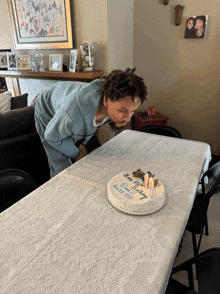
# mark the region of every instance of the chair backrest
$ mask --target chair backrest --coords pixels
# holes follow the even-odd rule
[[[170,126],[166,126],[152,125],[148,125],[143,127],[138,131],[145,132],[155,134],[166,136],[180,138],[182,138],[182,136],[178,130]]]
[[[220,294],[220,278],[219,280],[220,274],[220,248],[212,248],[205,251],[185,262],[172,269],[172,275],[182,270],[186,270],[192,273],[192,265],[196,263],[196,271],[198,283],[198,294]],[[189,274],[189,285],[193,285],[193,277]]]
[[[200,198],[202,199],[196,203],[195,202],[194,208],[200,205],[201,205],[201,203],[206,201],[210,199],[218,190],[218,188],[220,184],[220,160],[213,165],[203,174],[202,181],[203,191],[204,197]],[[204,189],[205,183],[204,185],[204,180],[206,176],[208,177],[209,181],[209,188],[207,192],[208,193],[204,193]]]
[[[15,169],[8,169],[4,170],[0,170],[0,211],[1,212],[9,207],[37,188],[37,184],[36,183],[30,175],[23,171]]]
[[[220,293],[220,278],[219,280],[220,274],[220,248],[212,248],[200,254],[195,262],[197,271],[198,287],[198,293],[209,294],[211,293],[214,294]]]

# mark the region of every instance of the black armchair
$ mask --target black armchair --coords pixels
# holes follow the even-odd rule
[[[9,169],[19,169],[29,174],[36,182],[38,187],[50,179],[50,172],[46,154],[35,128],[34,115],[34,106],[29,106],[20,108],[16,108],[20,106],[16,105],[17,101],[15,96],[13,104],[12,105],[12,110],[2,114],[0,114],[0,170]],[[14,105],[16,109],[13,109],[13,105]]]

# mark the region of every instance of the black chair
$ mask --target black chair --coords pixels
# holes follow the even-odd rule
[[[36,183],[30,175],[23,171],[15,169],[8,169],[6,170],[1,170],[0,173],[0,212],[1,212],[8,208],[15,203],[37,188],[38,187]]]
[[[207,170],[203,175],[201,180],[202,188],[202,193],[197,192],[196,196],[186,228],[187,231],[191,232],[193,245],[194,255],[198,254],[203,234],[205,227],[205,233],[207,236],[209,235],[208,230],[208,226],[207,213],[210,199],[218,190],[220,183],[220,161],[218,161]],[[205,192],[205,183],[204,179],[207,175],[209,182],[209,187],[207,192]],[[197,245],[196,239],[196,235],[199,235],[199,240]]]
[[[209,249],[174,268],[173,269],[171,275],[172,275],[180,271],[187,271],[188,275],[188,286],[184,285],[172,278],[170,278],[165,294],[191,294],[195,293],[202,294],[219,294],[220,292],[220,248],[213,248]],[[198,282],[198,292],[194,291],[193,275],[193,271],[192,266],[194,263],[196,267],[197,278]]]
[[[180,138],[182,138],[182,136],[179,131],[174,128],[170,126],[166,126],[152,125],[148,125],[143,127],[138,131],[145,132],[155,134],[166,136]]]

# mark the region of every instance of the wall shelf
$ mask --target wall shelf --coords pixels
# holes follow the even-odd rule
[[[100,77],[105,74],[103,70],[97,70],[93,72],[89,73],[80,72],[74,73],[67,71],[62,72],[58,71],[52,71],[46,70],[45,72],[41,72],[37,71],[38,72],[30,71],[18,71],[4,70],[0,70],[0,77],[1,77],[5,78],[8,89],[8,90],[12,92],[13,96],[21,95],[20,94],[19,79],[29,79],[50,80],[65,80],[76,81],[87,82],[89,83],[96,79],[100,78]]]
[[[89,73],[80,72],[74,73],[67,71],[62,72],[56,71],[50,71],[46,70],[45,72],[41,72],[37,71],[38,72],[30,71],[20,71],[2,70],[0,71],[0,75],[1,77],[10,78],[15,78],[36,79],[43,79],[72,80],[77,80],[82,81],[82,80],[90,82],[91,81],[100,77],[105,73],[101,70],[97,70],[93,72]]]

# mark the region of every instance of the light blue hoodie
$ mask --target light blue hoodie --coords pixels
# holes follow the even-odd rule
[[[76,158],[79,154],[79,150],[75,144],[80,140],[85,145],[94,134],[97,129],[93,122],[99,106],[100,98],[98,91],[102,82],[98,79],[90,83],[76,82],[66,81],[58,82],[52,87],[38,94],[35,106],[35,116],[36,128],[40,136],[42,142],[47,154],[52,176],[69,166],[69,158]]]

